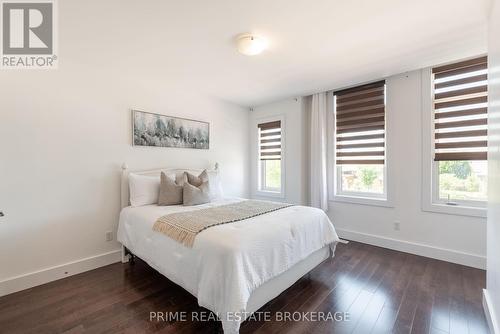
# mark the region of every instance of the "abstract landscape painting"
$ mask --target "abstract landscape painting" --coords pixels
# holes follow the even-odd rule
[[[205,122],[186,119],[156,114],[141,111],[133,110],[132,114],[133,120],[133,144],[137,146],[146,146],[169,147],[182,148],[209,149],[209,123]]]

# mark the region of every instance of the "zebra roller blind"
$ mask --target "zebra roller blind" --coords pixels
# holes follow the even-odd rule
[[[385,81],[381,81],[369,84],[335,92],[336,136],[336,162],[338,165],[347,164],[385,164]]]
[[[434,135],[435,161],[450,160],[487,160],[487,101],[488,97],[487,88],[487,57],[486,56],[442,66],[432,68],[434,91],[433,101],[434,107]]]
[[[281,121],[274,121],[258,124],[259,134],[260,160],[281,160]]]

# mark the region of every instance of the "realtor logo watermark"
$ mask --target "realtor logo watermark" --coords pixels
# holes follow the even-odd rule
[[[57,27],[56,4],[54,0],[36,0],[28,2],[1,0],[2,34],[1,69],[47,69],[56,68],[58,63],[57,50]]]

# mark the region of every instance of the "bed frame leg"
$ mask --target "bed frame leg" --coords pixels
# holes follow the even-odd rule
[[[128,262],[132,265],[136,264],[135,263],[135,256],[129,249],[124,246],[123,247],[123,251],[124,257],[128,259]]]
[[[128,258],[125,254],[125,246],[121,245],[121,261],[122,263],[126,263],[128,262]]]

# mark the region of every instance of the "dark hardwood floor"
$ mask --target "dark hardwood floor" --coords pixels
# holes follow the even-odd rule
[[[273,321],[257,319],[243,323],[240,333],[464,333],[479,334],[488,332],[481,304],[482,290],[485,285],[485,271],[358,243],[352,242],[347,245],[338,245],[335,258],[326,261],[260,310],[263,319],[267,313]],[[216,321],[150,321],[150,311],[173,312],[184,312],[190,320],[195,312],[200,317],[208,314],[206,310],[198,306],[195,298],[139,260],[135,265],[115,264],[0,298],[0,333],[213,333],[221,331],[220,323]],[[334,312],[347,312],[350,321],[275,321],[278,315],[298,318],[310,315],[313,311],[322,313],[325,317]]]

